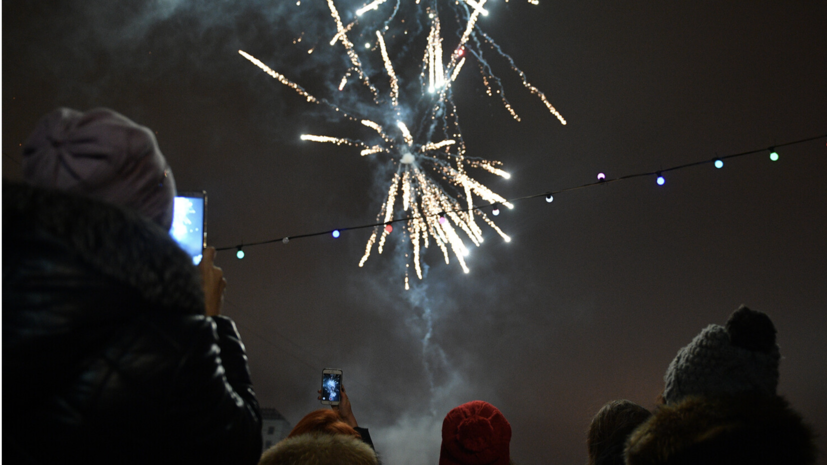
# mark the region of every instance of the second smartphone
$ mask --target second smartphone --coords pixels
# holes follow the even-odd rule
[[[321,404],[337,405],[341,402],[342,370],[333,368],[325,368],[322,375],[321,396]]]

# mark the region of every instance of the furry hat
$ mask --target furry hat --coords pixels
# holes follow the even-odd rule
[[[713,324],[704,329],[687,346],[682,348],[670,364],[665,376],[664,400],[668,404],[674,403],[689,395],[705,395],[734,394],[744,392],[754,392],[766,395],[775,395],[779,376],[780,352],[775,340],[776,329],[766,314],[742,306],[729,317],[726,327]]]
[[[378,465],[378,460],[376,454],[367,444],[356,438],[344,435],[318,434],[304,434],[282,440],[262,454],[259,465]]]
[[[153,133],[148,129],[109,109],[99,108],[84,113],[66,108],[60,108],[43,117],[23,146],[23,177],[30,185],[72,192],[134,209],[168,230],[172,220],[173,204],[176,191],[172,172],[159,149]]]
[[[510,461],[510,452],[509,448],[512,431],[509,423],[500,411],[492,405],[483,401],[472,401],[455,408],[448,413],[443,422],[442,435],[442,442],[439,461],[439,465],[507,465]]]

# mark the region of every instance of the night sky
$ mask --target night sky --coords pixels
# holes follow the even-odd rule
[[[253,379],[262,406],[278,408],[292,424],[320,405],[316,399],[323,367],[340,367],[360,426],[368,427],[387,464],[424,464],[437,462],[442,418],[455,405],[480,398],[499,407],[513,427],[512,458],[520,464],[581,464],[586,460],[585,433],[591,418],[606,401],[625,398],[653,408],[669,361],[708,323],[722,324],[740,304],[768,313],[776,324],[782,357],[779,391],[816,428],[819,448],[827,453],[827,139],[779,148],[780,160],[771,163],[767,151],[727,161],[720,171],[707,164],[668,173],[663,187],[651,176],[562,193],[549,205],[542,197],[518,202],[495,220],[513,240],[508,244],[481,222],[486,241],[466,259],[472,272],[464,274],[453,257],[448,266],[434,245],[424,255],[427,277],[404,291],[404,245],[396,228],[385,251],[358,267],[370,229],[245,248],[246,258],[237,260],[233,251],[220,252],[217,261],[228,280],[224,313],[235,320],[247,347]],[[360,157],[358,148],[302,142],[301,133],[361,138],[371,131],[299,96],[243,59],[236,51],[242,48],[315,94],[361,108],[356,81],[340,94],[334,89],[348,67],[342,47],[327,44],[337,30],[324,1],[90,0],[2,1],[3,51],[2,142],[4,179],[20,179],[20,146],[41,116],[60,105],[83,110],[108,106],[153,129],[181,189],[208,191],[208,244],[220,247],[374,223],[389,181],[381,158]],[[542,0],[535,7],[524,0],[491,0],[479,23],[569,121],[565,127],[524,87],[504,59],[487,54],[522,122],[514,122],[497,97],[488,97],[476,61],[469,60],[453,87],[468,155],[503,161],[509,181],[477,170],[471,174],[508,199],[592,183],[601,170],[611,179],[827,134],[827,1],[648,1]],[[416,77],[424,34],[412,13],[394,20],[389,45],[398,73]],[[388,89],[378,50],[357,49],[381,91]],[[363,2],[336,0],[346,24]],[[457,40],[445,21],[446,51]],[[415,99],[410,80],[402,80],[408,101]],[[410,40],[404,43],[399,20],[405,18]],[[386,18],[392,1],[373,14]]]

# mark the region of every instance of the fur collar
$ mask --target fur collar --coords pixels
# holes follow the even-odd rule
[[[312,465],[376,465],[378,460],[374,452],[369,446],[359,439],[345,435],[313,434],[304,434],[290,438],[284,439],[263,453],[259,465],[293,464]]]
[[[137,290],[149,304],[185,314],[204,314],[203,294],[198,273],[190,258],[161,227],[131,210],[85,197],[57,191],[10,183],[3,181],[3,220],[4,250],[15,245],[6,243],[6,238],[16,233],[24,235],[42,233],[50,240],[73,252],[78,259],[97,270],[122,282]]]
[[[816,454],[812,431],[782,397],[745,394],[706,398],[707,397],[689,397],[675,404],[661,406],[647,422],[642,425],[631,435],[626,449],[628,465],[655,464],[792,464],[814,464]]]

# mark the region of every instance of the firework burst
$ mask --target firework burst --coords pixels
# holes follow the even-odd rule
[[[467,155],[452,92],[452,87],[470,54],[478,61],[488,95],[498,94],[506,110],[519,122],[519,117],[508,101],[499,79],[492,73],[483,53],[483,46],[505,57],[531,93],[537,95],[549,111],[564,125],[565,121],[540,90],[529,83],[525,75],[491,38],[479,29],[477,21],[480,16],[487,16],[486,0],[416,1],[415,5],[406,5],[411,12],[400,19],[401,0],[377,0],[365,3],[352,11],[353,20],[346,26],[333,0],[326,0],[335,29],[329,43],[331,47],[342,47],[350,66],[344,71],[338,86],[339,92],[344,89],[350,76],[354,76],[371,92],[373,108],[380,117],[368,118],[323,98],[316,98],[299,85],[244,51],[238,52],[268,74],[312,103],[326,105],[334,111],[375,131],[378,137],[372,144],[353,138],[306,134],[301,136],[301,140],[356,147],[362,156],[383,157],[393,166],[393,175],[376,222],[389,226],[376,226],[372,232],[359,266],[364,265],[375,248],[380,255],[392,230],[390,224],[400,214],[405,221],[401,231],[404,241],[410,244],[410,261],[405,268],[405,288],[409,288],[408,268],[412,264],[418,278],[423,279],[422,251],[435,243],[448,264],[452,254],[466,274],[470,271],[465,260],[469,253],[467,241],[479,247],[484,239],[480,223],[485,223],[507,242],[511,239],[483,211],[473,205],[475,196],[487,205],[498,204],[513,208],[507,200],[475,179],[468,172],[469,168],[480,169],[504,178],[510,177],[501,167],[501,163]],[[419,30],[427,33],[417,86],[408,86],[402,90],[386,39],[404,40],[411,44]],[[361,41],[369,37],[367,64],[372,60],[381,61],[383,81],[387,80],[387,94],[378,90],[348,34],[358,34]],[[440,6],[445,8],[444,16],[454,19],[459,39],[448,56],[444,57]],[[381,16],[382,10],[391,10],[384,17],[368,22],[368,17]],[[402,109],[405,95],[414,103]],[[360,22],[368,24],[358,28]]]

